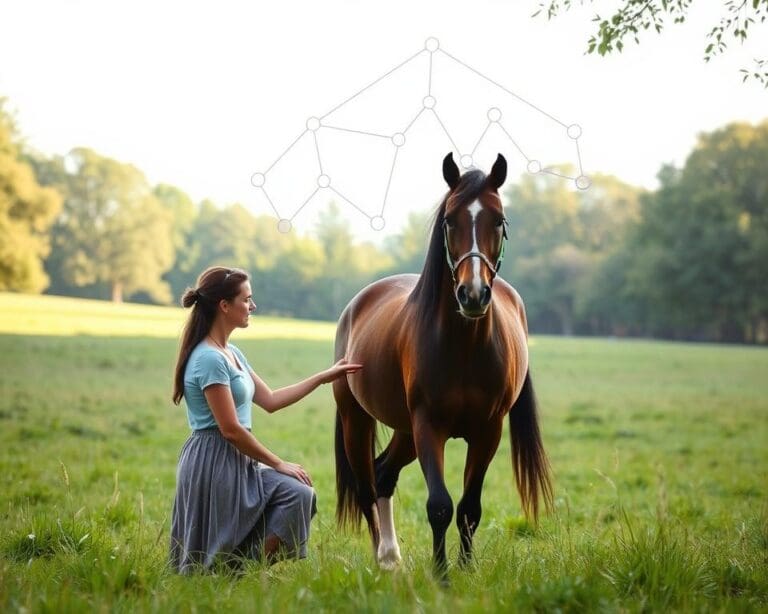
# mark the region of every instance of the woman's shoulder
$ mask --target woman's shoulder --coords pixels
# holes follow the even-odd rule
[[[207,367],[220,365],[228,362],[222,353],[215,348],[211,346],[202,340],[198,345],[193,348],[189,358],[189,364],[195,367]]]

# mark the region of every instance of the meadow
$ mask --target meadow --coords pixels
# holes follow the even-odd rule
[[[763,348],[621,340],[532,336],[530,347],[533,377],[540,404],[543,435],[555,476],[555,509],[535,527],[523,519],[512,476],[507,433],[485,481],[482,522],[476,536],[476,563],[469,571],[457,568],[458,537],[454,525],[448,535],[451,587],[442,589],[430,574],[431,535],[425,512],[426,488],[417,462],[404,469],[395,498],[395,515],[404,559],[401,569],[390,574],[376,568],[367,534],[338,531],[334,521],[333,398],[327,385],[298,404],[271,416],[254,406],[254,434],[285,458],[306,465],[313,477],[319,501],[307,560],[268,567],[252,561],[238,577],[224,571],[191,577],[177,577],[165,566],[177,455],[188,433],[184,409],[171,404],[171,377],[184,310],[0,293],[0,610],[25,612],[124,611],[392,612],[583,611],[768,611],[768,350]],[[272,388],[291,383],[331,364],[333,324],[255,317],[247,331],[236,331],[232,339]],[[451,440],[446,453],[447,483],[455,503],[460,497],[465,443]]]

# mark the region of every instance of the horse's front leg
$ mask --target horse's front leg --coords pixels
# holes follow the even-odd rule
[[[441,580],[447,581],[447,563],[445,539],[447,529],[450,524],[453,514],[453,503],[444,482],[444,449],[447,436],[426,419],[417,415],[414,419],[414,441],[418,458],[427,483],[428,490],[427,511],[428,518],[433,534],[433,562],[436,573]]]
[[[464,493],[457,507],[457,522],[460,538],[460,545],[459,564],[466,567],[472,560],[473,535],[479,525],[482,511],[481,504],[481,496],[483,484],[487,469],[498,447],[502,430],[502,419],[494,418],[467,438],[468,445],[464,476]]]

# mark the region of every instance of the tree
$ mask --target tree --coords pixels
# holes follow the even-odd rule
[[[200,206],[192,231],[192,249],[196,250],[198,257],[194,269],[197,273],[210,266],[226,266],[250,269],[263,255],[257,243],[259,225],[247,209],[238,203],[221,208],[217,207],[211,200],[204,200]]]
[[[160,205],[170,214],[171,224],[171,237],[174,255],[174,260],[173,264],[163,277],[169,283],[172,297],[180,297],[186,287],[195,281],[190,279],[197,273],[193,270],[199,257],[200,244],[194,241],[193,232],[195,222],[197,215],[197,209],[191,198],[184,192],[175,186],[164,184],[159,184],[152,190]]]
[[[766,341],[768,337],[768,285],[765,280],[768,257],[768,178],[765,174],[765,161],[768,157],[768,120],[756,126],[737,122],[708,134],[703,134],[682,168],[665,167],[659,175],[661,189],[645,199],[640,220],[623,249],[632,257],[622,257],[628,263],[623,293],[640,298],[644,304],[645,328],[650,333],[664,336],[725,341]]]
[[[577,193],[578,205],[578,217],[584,249],[601,254],[605,253],[618,243],[624,240],[625,230],[640,218],[640,199],[643,191],[635,186],[630,185],[613,176],[596,173],[591,176],[592,183],[589,189]]]
[[[19,136],[14,120],[4,107],[5,99],[0,97],[0,290],[10,290],[30,292],[40,292],[48,286],[49,280],[43,268],[43,260],[50,252],[48,230],[61,209],[61,196],[53,189],[39,186],[33,168],[24,158]]]
[[[394,260],[390,266],[384,270],[385,274],[406,273],[420,273],[423,267],[427,249],[432,220],[430,212],[410,212],[404,226],[399,233],[386,238],[384,242],[384,249]]]
[[[141,172],[133,166],[104,157],[89,149],[76,147],[66,157],[55,160],[62,183],[60,189],[64,195],[63,211],[53,228],[55,260],[61,268],[60,273],[68,283],[78,286],[104,284],[109,287],[112,300],[120,303],[125,296],[142,290],[158,302],[169,302],[171,297],[168,284],[160,278],[172,265],[174,256],[171,213],[161,205]]]
[[[597,31],[589,37],[586,53],[597,53],[605,55],[615,51],[622,52],[626,38],[632,38],[638,45],[641,31],[654,30],[660,34],[669,19],[675,24],[684,22],[694,0],[622,0],[609,18],[597,14],[593,20],[597,25]],[[724,4],[725,13],[707,35],[709,42],[704,49],[704,59],[707,63],[713,57],[726,51],[728,38],[742,42],[747,38],[750,26],[765,23],[768,18],[768,0],[727,0]],[[541,3],[534,16],[545,13],[550,20],[560,13],[572,9],[573,0],[549,0]],[[752,69],[741,69],[745,80],[753,78],[768,88],[768,59],[755,59]]]
[[[504,196],[508,204],[504,211],[509,223],[509,241],[501,274],[516,286],[525,300],[531,328],[535,330],[568,334],[579,332],[600,332],[605,330],[605,322],[601,317],[600,302],[593,299],[598,281],[594,277],[606,255],[623,242],[627,227],[638,218],[640,190],[611,176],[597,174],[592,177],[592,187],[587,191],[579,191],[559,177],[547,174],[524,176],[507,190]],[[571,169],[561,168],[562,174],[571,174]]]
[[[324,317],[335,319],[340,313],[346,303],[354,294],[357,290],[360,276],[360,271],[354,258],[353,241],[348,222],[341,216],[339,207],[335,202],[331,201],[325,210],[321,212],[320,217],[316,226],[315,233],[324,253],[325,267],[318,295],[326,297],[328,302],[323,311]]]
[[[589,274],[592,264],[590,256],[586,251],[570,243],[564,243],[547,252],[534,256],[520,259],[516,268],[519,274],[520,290],[523,295],[530,320],[543,330],[554,330],[565,335],[572,335],[575,331],[575,307],[583,285]]]
[[[582,242],[582,235],[578,214],[578,195],[558,177],[546,174],[523,176],[519,183],[511,185],[504,195],[507,205],[505,209],[509,238],[500,275],[512,282],[521,293],[526,303],[530,325],[533,330],[569,333],[573,332],[573,285],[558,287],[567,268],[564,258],[572,256],[579,261],[578,270],[582,276],[585,259],[577,246]]]
[[[259,294],[265,312],[304,318],[321,319],[335,319],[331,306],[329,283],[320,283],[326,267],[324,250],[319,242],[310,238],[287,235],[272,269],[267,273],[269,282],[264,289],[269,291]]]

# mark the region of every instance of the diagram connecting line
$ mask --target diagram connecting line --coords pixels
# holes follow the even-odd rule
[[[587,190],[592,182],[584,173],[579,142],[582,132],[579,124],[567,124],[442,49],[437,38],[431,37],[426,40],[423,48],[321,116],[307,118],[305,129],[265,171],[252,173],[251,184],[263,193],[279,220],[277,229],[285,233],[289,232],[296,217],[320,190],[329,189],[354,208],[368,218],[373,230],[382,230],[385,225],[384,214],[400,148],[406,144],[406,134],[425,111],[431,112],[458,155],[462,166],[466,169],[474,166],[473,156],[494,124],[498,126],[525,160],[527,172],[531,174],[548,174],[572,181],[579,190]],[[543,167],[540,160],[530,158],[501,122],[502,112],[498,107],[490,107],[487,112],[488,121],[470,153],[463,154],[435,109],[438,100],[432,95],[434,56],[438,52],[497,87],[542,115],[566,129],[567,136],[574,141],[578,166],[578,176],[571,177],[549,167]],[[392,140],[394,153],[379,215],[371,215],[331,184],[331,178],[323,170],[320,141],[317,134],[321,129],[353,133],[367,137]],[[422,105],[414,117],[402,130],[391,135],[330,124],[325,122],[326,118],[395,72],[425,53],[429,54],[427,93],[422,100]],[[302,138],[311,133],[314,144],[319,172],[316,188],[289,218],[282,217],[266,190],[267,175]]]

